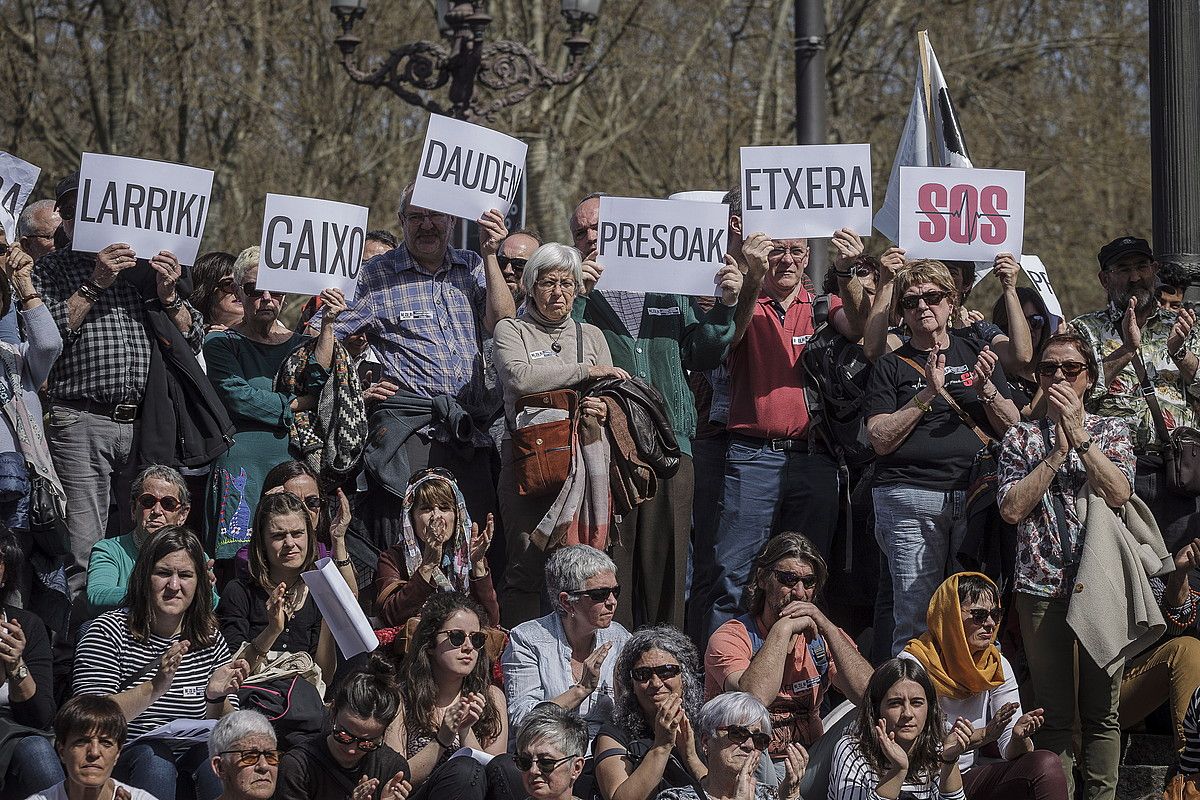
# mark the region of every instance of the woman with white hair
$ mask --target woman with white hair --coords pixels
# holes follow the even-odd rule
[[[616,567],[608,555],[587,545],[571,545],[555,551],[546,562],[545,580],[556,609],[542,618],[525,622],[512,629],[502,657],[502,663],[511,730],[515,731],[536,705],[548,701],[579,714],[588,725],[590,741],[604,725],[613,721],[614,699],[613,667],[617,654],[631,634],[614,619],[621,587],[616,583]]]
[[[574,302],[583,285],[581,256],[576,249],[562,244],[548,243],[537,249],[526,265],[521,279],[526,298],[523,317],[498,321],[494,331],[496,371],[503,391],[507,430],[502,445],[502,466],[498,486],[500,512],[506,534],[508,559],[501,606],[506,628],[539,617],[544,612],[541,595],[544,552],[530,542],[530,534],[546,514],[554,499],[554,494],[536,497],[518,495],[513,451],[509,432],[522,426],[517,414],[518,402],[525,396],[562,389],[579,388],[590,381],[605,377],[630,378],[627,372],[613,366],[609,347],[600,328],[571,319]],[[605,405],[597,398],[583,398],[578,411],[603,422],[608,414]]]
[[[208,742],[212,769],[222,783],[223,792],[219,800],[268,800],[274,795],[281,752],[277,747],[276,735],[268,719],[257,711],[240,710],[228,714],[219,721],[211,733]]]
[[[789,743],[785,760],[785,775],[778,787],[758,784],[754,776],[770,742],[772,729],[768,710],[754,695],[744,692],[728,692],[715,697],[702,707],[697,720],[701,749],[704,753],[709,773],[698,782],[706,798],[754,798],[758,800],[793,800],[799,797],[800,783],[807,766],[808,754],[798,743]],[[657,800],[701,800],[701,796],[692,785],[660,792]]]

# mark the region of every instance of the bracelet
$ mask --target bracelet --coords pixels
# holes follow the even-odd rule
[[[217,699],[212,699],[205,692],[205,699],[207,703],[212,704],[223,704],[226,700],[228,696],[222,696]]]
[[[160,304],[165,311],[172,312],[179,310],[183,305],[183,300],[177,293],[175,299],[175,300],[169,303],[166,303],[160,300]]]
[[[1061,469],[1061,465],[1058,467],[1051,465],[1049,461],[1045,458],[1044,458],[1038,462],[1038,465],[1044,465],[1054,473],[1057,474],[1058,470]]]
[[[344,567],[352,565],[352,559],[348,558],[341,560],[334,558],[333,563],[338,567]]]
[[[30,294],[25,296],[18,299],[19,304],[24,304],[32,300],[36,299],[43,300],[43,296],[39,292],[34,292]]]
[[[1181,345],[1179,348],[1173,351],[1168,351],[1168,354],[1171,359],[1178,361],[1182,361],[1187,356],[1188,352],[1185,345]]]
[[[928,404],[924,403],[920,400],[918,396],[914,395],[913,402],[919,410],[923,413],[929,413],[932,409],[932,403]]]
[[[84,281],[77,290],[77,293],[93,304],[99,301],[100,287],[91,281]]]
[[[985,395],[980,392],[980,398],[983,403],[987,405],[994,403],[997,399],[999,392],[994,390],[990,395]]]

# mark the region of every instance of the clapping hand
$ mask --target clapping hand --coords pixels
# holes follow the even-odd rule
[[[1044,724],[1044,709],[1038,708],[1025,713],[1019,717],[1013,728],[1013,736],[1020,738],[1027,738],[1032,736]]]
[[[595,691],[599,682],[603,661],[612,648],[612,642],[607,642],[594,650],[582,664],[582,672],[578,684],[590,693]]]
[[[941,756],[942,762],[948,762],[959,757],[970,749],[972,737],[974,730],[969,721],[959,716],[944,739]]]
[[[945,377],[946,355],[941,349],[935,346],[928,355],[925,366],[925,378],[927,385],[939,395],[943,392]]]
[[[17,669],[26,646],[26,637],[20,624],[16,619],[10,618],[0,622],[0,662],[3,666],[6,673],[10,675]]]
[[[736,781],[735,800],[754,800],[757,786],[756,772],[762,752],[756,750],[746,757],[738,772]]]
[[[894,770],[901,773],[907,773],[909,764],[907,752],[896,742],[894,733],[889,733],[886,729],[886,722],[881,719],[876,723],[875,734],[883,755],[891,765]]]
[[[405,771],[401,770],[384,786],[380,800],[406,800],[412,790],[412,785],[406,778]]]
[[[243,659],[237,659],[215,669],[205,689],[206,698],[220,696],[227,696],[236,693],[248,675],[250,670],[248,662]]]
[[[181,640],[172,644],[163,654],[160,659],[159,667],[151,681],[152,689],[156,697],[160,697],[170,690],[175,675],[184,657],[190,648],[190,642],[186,640]]]
[[[983,387],[990,382],[994,373],[999,360],[997,355],[991,350],[990,346],[985,346],[980,352],[972,370],[975,379],[977,392],[983,397]]]
[[[1125,345],[1132,350],[1137,350],[1141,345],[1141,330],[1136,319],[1137,297],[1131,297],[1122,320],[1122,333]]]
[[[1166,343],[1167,353],[1175,353],[1184,347],[1196,324],[1197,316],[1195,311],[1184,306],[1178,313],[1176,321],[1171,330]]]
[[[653,725],[655,734],[654,741],[656,746],[674,745],[684,713],[682,706],[682,698],[674,694],[670,694],[658,703]]]
[[[493,513],[488,513],[485,526],[481,532],[479,524],[474,522],[471,526],[472,531],[470,543],[470,557],[472,565],[485,562],[488,550],[494,535],[494,517]]]
[[[809,755],[806,749],[796,742],[790,742],[787,747],[786,756],[784,760],[785,774],[779,788],[779,800],[798,800],[800,793],[800,784],[809,763]]]
[[[995,715],[989,720],[984,729],[983,738],[977,745],[997,741],[1020,706],[1014,701],[1003,705]]]

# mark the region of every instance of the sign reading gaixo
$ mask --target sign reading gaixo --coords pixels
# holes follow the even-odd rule
[[[1007,170],[901,167],[900,172],[900,211],[899,244],[909,259],[919,258],[990,261],[1000,252],[1020,253],[1023,240],[1024,172]]]
[[[358,279],[368,220],[368,208],[320,199],[267,194],[257,284],[257,288],[281,292],[315,295],[327,288],[341,288],[349,301],[353,298]]]
[[[196,259],[208,214],[213,177],[213,171],[179,164],[117,156],[86,153],[82,156],[73,243],[74,249],[85,252],[97,252],[111,244],[121,242],[131,246],[138,258],[149,259],[162,250],[171,251],[183,265],[192,265]]]
[[[712,297],[715,291],[714,277],[724,262],[728,216],[728,204],[699,201],[679,201],[601,196],[600,201],[598,243],[598,260],[604,269],[601,288],[639,292],[674,293]]]
[[[6,234],[7,240],[11,243],[17,240],[16,223],[40,175],[40,168],[8,153],[0,151],[0,222]]]
[[[871,235],[871,165],[869,144],[815,145],[741,148],[741,173],[743,230],[747,233],[762,232],[775,239],[818,237],[825,238],[844,227],[863,235]]]
[[[475,221],[488,210],[495,209],[505,216],[515,199],[524,173],[527,144],[491,129],[447,117],[431,115],[411,202],[415,206]]]

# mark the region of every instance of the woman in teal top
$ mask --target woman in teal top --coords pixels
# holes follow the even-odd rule
[[[208,489],[208,523],[210,544],[215,544],[214,556],[219,562],[231,558],[250,541],[250,524],[266,473],[277,464],[289,460],[289,431],[293,412],[315,408],[318,393],[327,379],[334,346],[333,323],[347,305],[340,289],[327,289],[320,295],[326,309],[309,368],[305,395],[297,396],[274,391],[275,376],[284,359],[310,338],[287,329],[278,319],[285,295],[256,288],[260,249],[252,247],[241,253],[233,272],[246,313],[242,322],[224,331],[210,333],[203,344],[208,376],[238,429],[233,447],[214,462]]]

